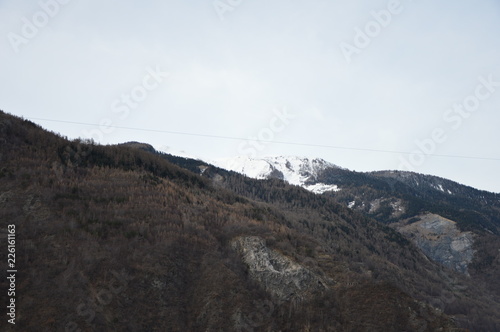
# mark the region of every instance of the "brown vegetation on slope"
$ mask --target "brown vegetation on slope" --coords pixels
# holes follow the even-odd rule
[[[439,278],[444,273],[395,232],[348,210],[328,198],[316,196],[278,181],[247,183],[244,177],[205,178],[182,169],[150,153],[126,147],[98,146],[90,142],[70,141],[47,132],[29,122],[0,113],[0,217],[2,230],[9,224],[15,224],[17,229],[18,269],[17,324],[25,331],[117,331],[398,331],[402,330],[433,331],[439,326],[445,331],[453,331],[453,323],[442,313],[414,300],[428,300],[432,292],[439,301],[442,292],[455,292],[454,288]],[[260,284],[251,279],[240,255],[230,247],[231,240],[241,235],[262,237],[268,246],[331,281],[323,294],[298,301],[279,302]],[[0,285],[3,293],[7,286],[3,277]],[[485,308],[477,314],[491,313]],[[0,269],[7,271],[3,260]]]

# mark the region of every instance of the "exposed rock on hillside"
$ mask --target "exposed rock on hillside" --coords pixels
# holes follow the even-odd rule
[[[474,242],[473,234],[470,232],[460,232],[455,222],[434,214],[427,214],[394,225],[397,230],[409,238],[429,257],[433,260],[464,274],[468,274],[468,265],[473,261],[474,252],[472,247]]]
[[[244,262],[248,265],[251,278],[259,282],[261,286],[282,302],[292,299],[304,299],[310,294],[327,288],[325,282],[319,277],[309,270],[276,251],[268,248],[262,238],[254,236],[240,237],[232,241],[232,247],[243,255]]]

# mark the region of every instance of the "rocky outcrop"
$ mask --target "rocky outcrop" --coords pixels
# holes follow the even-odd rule
[[[286,301],[292,299],[303,299],[314,292],[323,290],[327,288],[325,282],[318,276],[311,271],[278,252],[267,247],[263,238],[253,236],[239,237],[232,241],[232,248],[242,254],[243,260],[248,266],[250,277],[258,282],[267,291],[280,301]]]
[[[469,232],[461,232],[457,227],[455,222],[435,214],[425,214],[394,225],[397,230],[410,239],[430,258],[435,261],[464,274],[468,274],[468,266],[471,262],[474,255],[474,251],[472,247],[474,242],[473,233]]]

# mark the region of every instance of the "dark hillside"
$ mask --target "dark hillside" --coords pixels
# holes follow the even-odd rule
[[[8,326],[5,319],[0,322],[0,329],[10,331],[442,331],[457,331],[456,326],[484,331],[498,331],[500,313],[498,303],[483,287],[430,261],[413,245],[397,232],[338,203],[331,197],[316,195],[278,180],[258,181],[210,167],[200,176],[193,161],[185,160],[186,170],[152,151],[141,150],[144,146],[102,146],[79,140],[70,141],[47,131],[32,123],[0,112],[0,218],[2,230],[12,223],[16,226],[17,270],[16,327]],[[8,287],[5,274],[0,281],[0,291],[5,294]],[[1,270],[6,271],[6,259],[2,259]]]

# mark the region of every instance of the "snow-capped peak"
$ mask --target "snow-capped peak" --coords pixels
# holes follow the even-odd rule
[[[232,158],[225,158],[212,161],[213,165],[229,170],[237,172],[256,179],[278,178],[286,181],[291,184],[301,186],[315,193],[323,193],[327,191],[337,191],[340,189],[335,185],[329,185],[315,182],[318,173],[328,168],[337,168],[337,166],[322,159],[317,158],[313,159],[290,156],[270,156],[257,158],[253,158],[246,156],[240,156]]]

